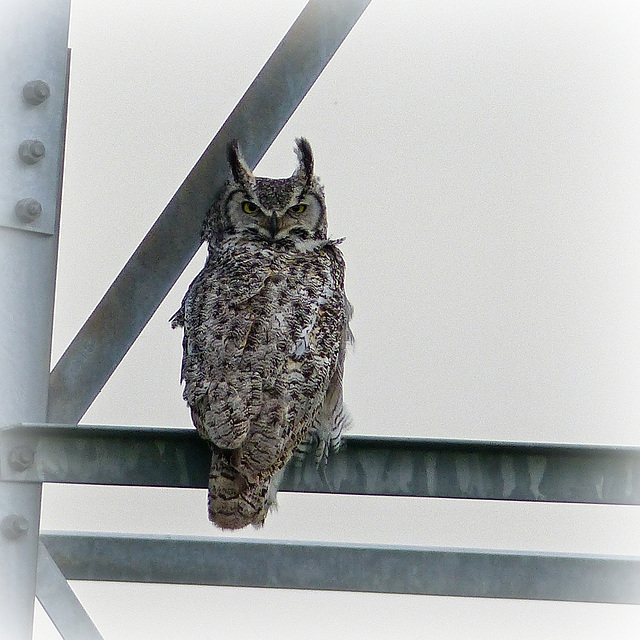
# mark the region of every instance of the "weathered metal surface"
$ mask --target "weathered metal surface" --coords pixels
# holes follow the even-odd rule
[[[0,3],[0,239],[0,427],[17,422],[44,421],[46,417],[57,250],[66,107],[68,58],[67,36],[69,24],[70,0],[5,0]],[[14,640],[31,640],[35,594],[41,488],[40,482],[22,483],[0,482],[0,636]],[[10,461],[2,460],[19,469],[28,460],[17,454]],[[32,83],[24,94],[25,85],[34,80],[47,82],[48,95],[43,83]]]
[[[455,549],[348,545],[313,543],[220,540],[200,538],[130,537],[96,534],[86,535],[49,534],[41,536],[47,548],[67,579],[304,589],[376,592],[390,593],[618,603],[640,603],[640,557],[604,557],[558,554],[535,554]]]
[[[0,482],[0,568],[0,638],[14,640],[30,640],[31,636],[36,580],[37,550],[39,530],[41,485],[37,483],[16,483]]]
[[[640,449],[633,447],[609,447],[504,443],[348,436],[342,450],[331,457],[326,469],[319,471],[311,459],[290,462],[282,486],[283,491],[376,495],[623,504],[640,505]],[[46,425],[26,425],[0,431],[0,476],[4,480],[179,487],[207,487],[210,451],[193,429]],[[24,469],[15,460],[30,461],[33,451],[33,463]]]
[[[44,545],[40,543],[38,549],[38,560],[36,590],[36,595],[39,601],[64,640],[104,640],[81,604],[69,584]]]
[[[226,148],[230,139],[239,139],[246,161],[252,168],[256,165],[310,88],[367,6],[370,0],[311,0],[276,49],[227,120],[130,259],[53,370],[50,383],[48,422],[77,423],[86,411],[199,247],[201,223],[227,178]]]
[[[300,491],[355,493],[373,495],[428,496],[451,498],[628,504],[640,504],[640,447],[592,447],[575,445],[495,442],[366,437],[347,437],[345,448],[332,458],[326,471],[326,483],[310,459],[301,466],[290,464],[282,488]]]
[[[4,0],[0,5],[0,102],[2,106],[2,135],[0,139],[0,157],[2,161],[2,174],[0,178],[0,226],[48,235],[55,233],[60,205],[60,178],[63,166],[66,107],[67,62],[67,39],[70,0]],[[41,214],[30,219],[16,215],[16,203],[29,199],[41,205]]]

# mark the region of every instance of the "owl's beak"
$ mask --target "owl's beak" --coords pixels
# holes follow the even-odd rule
[[[274,211],[271,216],[270,227],[271,234],[273,238],[275,238],[279,230],[279,221],[276,213]]]

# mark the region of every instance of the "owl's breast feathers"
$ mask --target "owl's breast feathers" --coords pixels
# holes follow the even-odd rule
[[[312,427],[329,389],[337,380],[340,388],[348,319],[348,305],[344,292],[344,263],[341,253],[332,241],[317,242],[312,246],[278,245],[232,237],[211,247],[206,265],[191,285],[174,320],[174,325],[184,325],[182,376],[185,382],[184,396],[190,407],[197,430],[231,466],[242,482],[261,482],[282,468]]]

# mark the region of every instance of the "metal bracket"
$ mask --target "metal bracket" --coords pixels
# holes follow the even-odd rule
[[[68,76],[68,50],[67,46],[68,14],[58,3],[45,0],[23,0],[7,2],[1,12],[10,14],[0,21],[0,37],[4,54],[0,59],[0,97],[3,113],[3,133],[0,137],[0,159],[3,169],[0,179],[0,226],[51,235],[55,232],[61,201],[61,177],[63,164]]]

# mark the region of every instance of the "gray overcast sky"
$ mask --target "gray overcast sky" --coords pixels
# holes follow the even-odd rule
[[[293,137],[308,136],[326,189],[331,234],[345,237],[349,295],[355,307],[356,348],[347,357],[345,391],[358,433],[527,441],[640,444],[640,216],[640,17],[635,1],[463,1],[401,2],[374,0],[257,169],[260,175],[282,176],[294,169]],[[53,360],[61,354],[300,11],[303,1],[73,0],[71,25],[72,69]],[[638,555],[640,516],[636,508],[284,495],[262,531],[222,534],[207,523],[204,491],[46,486],[42,528],[365,542]],[[73,583],[106,638],[216,638],[234,631],[237,637],[434,638],[635,638],[640,618],[638,607],[237,589]],[[190,425],[179,384],[180,336],[167,322],[204,259],[199,253],[83,420],[88,424]],[[57,637],[40,613],[36,640]]]

